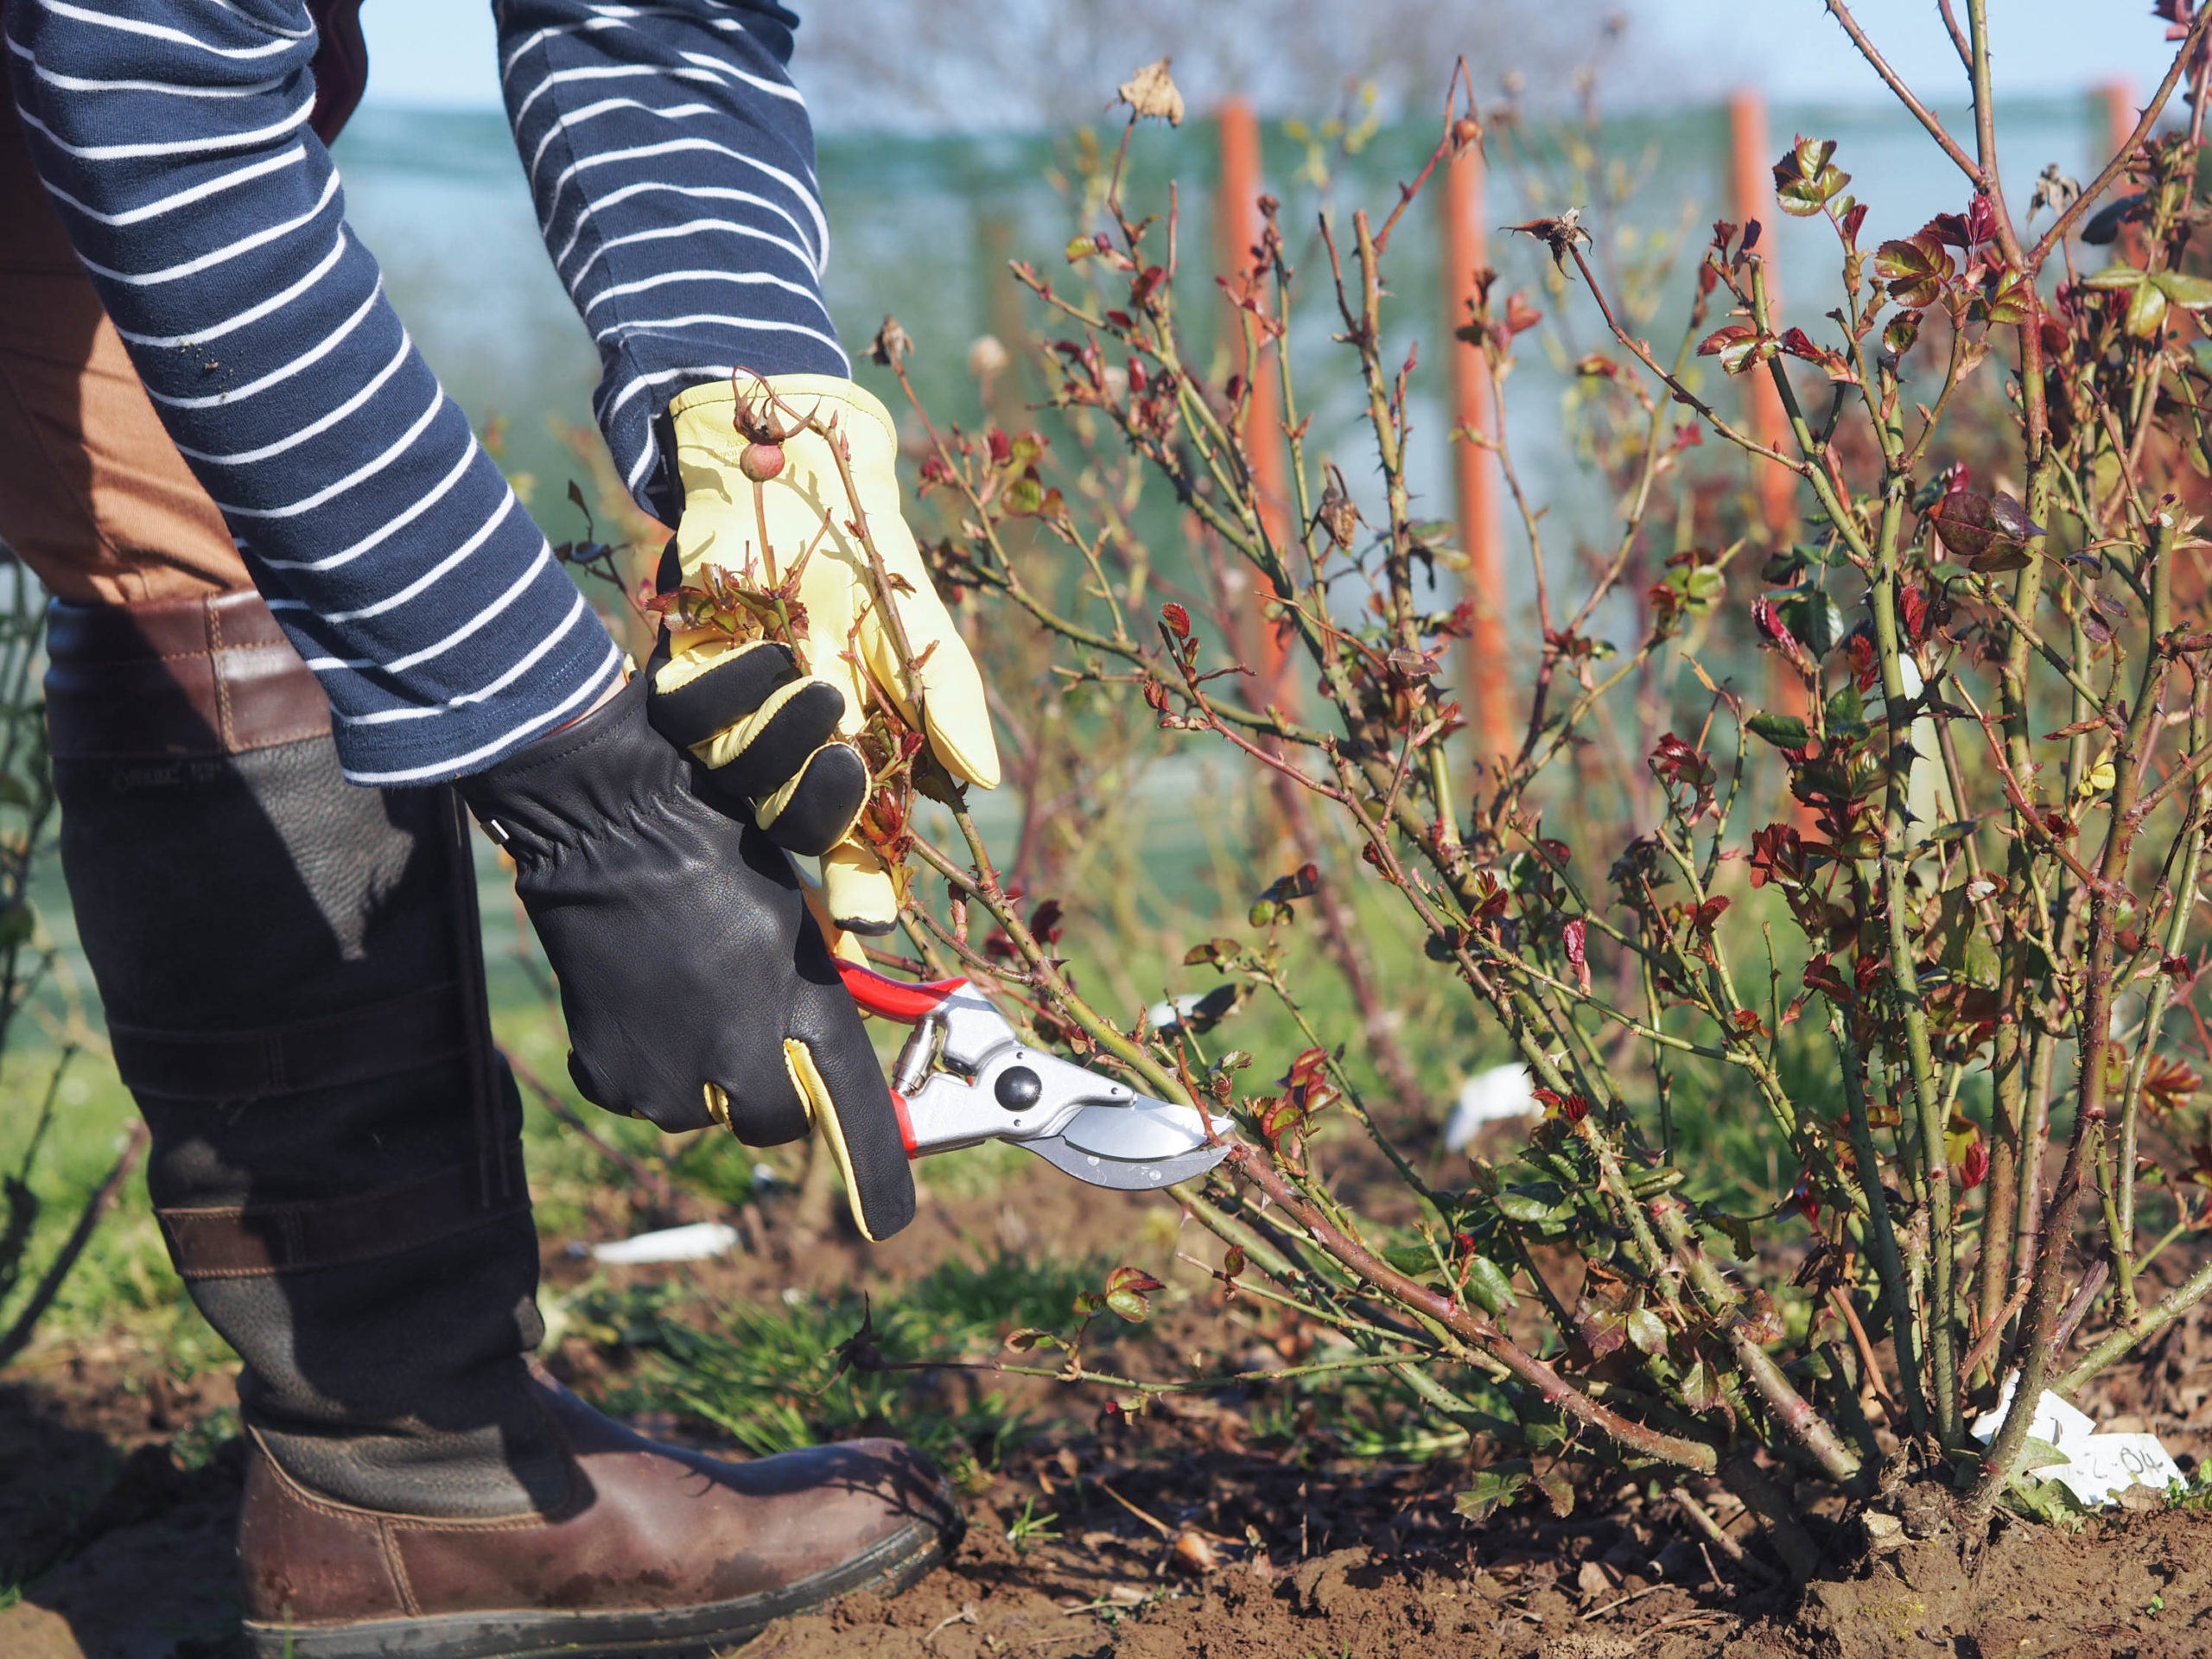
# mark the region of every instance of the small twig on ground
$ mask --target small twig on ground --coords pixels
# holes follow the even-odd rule
[[[1173,1529],[1122,1496],[1102,1478],[1092,1483],[1116,1502],[1158,1532],[1162,1537],[1172,1541],[1175,1535]]]
[[[122,1149],[105,1178],[86,1200],[72,1230],[22,1310],[0,1340],[0,1367],[4,1367],[27,1345],[38,1323],[60,1293],[62,1285],[88,1245],[100,1219],[112,1205],[147,1146],[149,1133],[143,1118],[133,1122]]]
[[[938,1621],[923,1638],[922,1644],[925,1649],[931,1648],[937,1636],[950,1625],[956,1624],[965,1624],[972,1626],[981,1624],[976,1603],[963,1602],[957,1611]]]
[[[1771,1583],[1777,1581],[1772,1570],[1764,1562],[1751,1555],[1683,1485],[1676,1485],[1672,1494],[1678,1507],[1700,1531],[1734,1564]]]
[[[1591,1622],[1621,1607],[1665,1590],[1679,1586],[1662,1582],[1634,1592],[1580,1616],[1580,1622]]]

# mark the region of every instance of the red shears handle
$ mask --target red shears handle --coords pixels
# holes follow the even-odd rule
[[[969,984],[965,978],[917,982],[893,979],[865,966],[837,957],[836,968],[849,993],[862,1010],[906,1024],[914,1024],[937,1009],[945,1000]]]
[[[886,976],[863,965],[836,957],[836,966],[850,995],[862,1010],[906,1024],[914,1024],[928,1015],[969,982],[964,978],[919,982],[906,982]],[[906,1098],[893,1087],[891,1096],[906,1152],[911,1160],[918,1154]]]

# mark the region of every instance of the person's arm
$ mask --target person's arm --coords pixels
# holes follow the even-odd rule
[[[807,619],[798,653],[709,627],[664,626],[652,664],[654,727],[707,765],[712,791],[793,852],[822,855],[825,902],[839,926],[880,933],[894,925],[898,901],[893,874],[855,830],[871,780],[856,747],[870,703],[885,700],[926,727],[938,756],[957,779],[990,787],[999,770],[980,674],[935,591],[900,511],[895,429],[887,410],[851,380],[821,288],[830,234],[815,180],[813,137],[804,104],[785,72],[796,18],[772,0],[671,0],[618,10],[582,0],[499,0],[503,90],[549,251],[602,354],[598,417],[618,467],[640,504],[678,531],[663,569],[663,586],[701,586],[710,566],[753,579],[806,556],[799,598]],[[847,530],[856,506],[864,516],[893,584],[913,671],[902,664],[880,613],[870,563]],[[805,748],[791,741],[791,722],[823,710],[837,721],[842,740]],[[752,435],[789,428],[771,474],[745,462]],[[798,431],[798,420],[836,425],[858,496],[847,504],[843,473],[822,431]]]
[[[384,294],[376,262],[346,229],[338,175],[309,128],[315,28],[302,1],[10,0],[4,11],[8,67],[33,158],[168,429],[237,535],[253,577],[330,697],[342,764],[357,783],[422,783],[475,772],[589,708],[620,676],[620,655],[416,349]]]
[[[830,235],[816,181],[813,134],[804,103],[786,71],[797,18],[771,0],[683,0],[613,12],[588,0],[497,0],[502,89],[549,253],[601,353],[603,372],[594,410],[618,467],[641,505],[673,525],[683,505],[671,458],[663,455],[655,427],[669,404],[690,386],[728,379],[740,368],[759,376],[851,373],[822,291]]]

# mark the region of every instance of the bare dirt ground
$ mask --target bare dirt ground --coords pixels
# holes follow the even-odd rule
[[[952,1564],[894,1602],[861,1596],[825,1614],[779,1622],[746,1649],[746,1659],[1919,1659],[1923,1656],[2186,1656],[2212,1652],[2212,1517],[2184,1513],[2118,1513],[2074,1535],[2010,1525],[1971,1560],[1948,1538],[1871,1554],[1834,1533],[1840,1565],[1798,1594],[1710,1559],[1664,1510],[1632,1497],[1554,1523],[1517,1510],[1478,1530],[1451,1514],[1451,1470],[1402,1470],[1332,1481],[1270,1461],[1176,1452],[1185,1427],[1169,1425],[1117,1456],[1090,1437],[1045,1447],[972,1509],[969,1531]],[[181,1471],[165,1437],[112,1395],[63,1387],[0,1392],[0,1549],[46,1549],[62,1559],[0,1617],[0,1653],[10,1659],[236,1659],[229,1530],[238,1502],[235,1453]],[[1006,1533],[1021,1503],[1043,1492],[1061,1502],[1058,1537],[1018,1549]],[[1237,1538],[1244,1525],[1287,1541],[1258,1551]]]
[[[1664,1491],[1616,1475],[1583,1490],[1566,1519],[1527,1503],[1471,1526],[1452,1507],[1469,1466],[1464,1456],[1377,1463],[1257,1435],[1234,1402],[1184,1399],[1130,1422],[1084,1397],[1031,1386],[1054,1409],[970,1502],[968,1536],[950,1565],[892,1603],[868,1597],[772,1626],[746,1650],[748,1659],[1490,1659],[1490,1656],[1678,1659],[1888,1659],[1891,1656],[2174,1656],[2212,1653],[2212,1516],[2158,1509],[2110,1512],[2075,1534],[2006,1522],[1977,1550],[1939,1536],[1873,1552],[1834,1502],[1815,1504],[1812,1523],[1832,1565],[1802,1592],[1708,1542]],[[241,1459],[219,1427],[235,1397],[220,1372],[170,1383],[159,1357],[118,1344],[96,1352],[43,1353],[0,1387],[0,1659],[238,1659],[231,1539]],[[1043,1172],[981,1198],[930,1201],[903,1260],[907,1270],[981,1242],[1071,1252],[1131,1240],[1128,1214],[1052,1203],[1058,1179]],[[2085,1402],[2101,1419],[2153,1428],[2188,1462],[2212,1446],[2212,1315],[2201,1309]],[[710,1293],[766,1299],[785,1286],[833,1287],[869,1276],[861,1247],[835,1243],[803,1252],[771,1249],[680,1271]],[[1219,1325],[1217,1311],[1193,1302],[1146,1336],[1168,1351]],[[588,1347],[571,1341],[551,1361],[587,1391],[607,1376]],[[1716,1486],[1698,1493],[1732,1534],[1750,1540],[1748,1520]],[[582,1270],[556,1247],[547,1253],[549,1285],[574,1281]],[[654,1421],[649,1429],[707,1439],[702,1425]]]

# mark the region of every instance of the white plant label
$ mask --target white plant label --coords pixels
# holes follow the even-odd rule
[[[2060,1481],[2086,1506],[2095,1507],[2111,1503],[2118,1493],[2139,1484],[2164,1491],[2167,1485],[2187,1478],[2156,1435],[2138,1433],[2112,1433],[2096,1432],[2094,1421],[2048,1389],[2040,1397],[2029,1434],[2055,1446],[2068,1460],[2031,1471],[2037,1479]],[[1993,1438],[2012,1402],[2017,1383],[2017,1373],[2006,1376],[1998,1407],[1973,1423],[1972,1433],[1984,1443]]]

